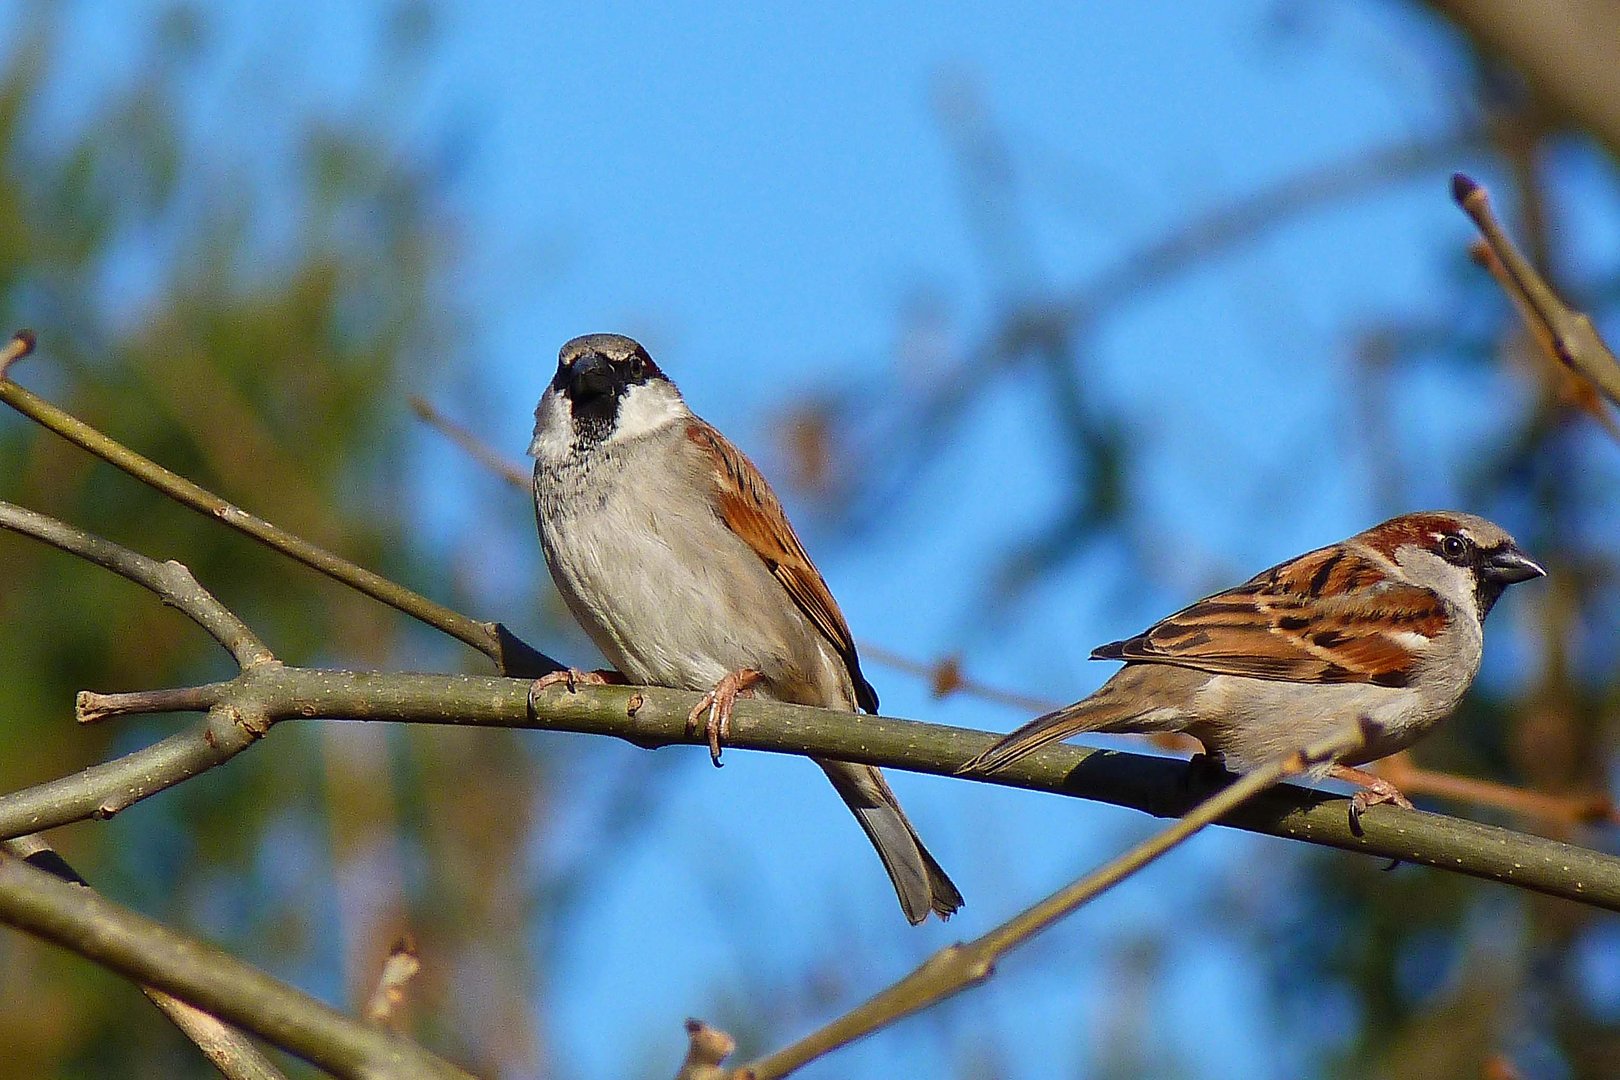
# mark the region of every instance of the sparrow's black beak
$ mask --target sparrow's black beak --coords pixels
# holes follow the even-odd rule
[[[612,366],[598,354],[587,354],[575,360],[569,369],[568,394],[577,403],[585,403],[611,397],[615,393],[616,381]]]
[[[1480,568],[1483,577],[1502,587],[1544,576],[1547,571],[1512,544],[1503,548],[1487,553],[1481,563]]]

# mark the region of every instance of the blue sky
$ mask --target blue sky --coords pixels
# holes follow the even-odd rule
[[[473,2],[447,6],[426,62],[383,92],[369,41],[379,4],[218,3],[221,50],[195,80],[195,130],[273,168],[277,142],[298,116],[365,106],[407,159],[453,151],[449,200],[463,256],[449,287],[464,315],[468,345],[412,386],[462,409],[489,440],[518,456],[562,340],[608,329],[640,336],[698,409],[771,469],[783,404],[818,388],[896,394],[893,358],[904,305],[924,289],[949,310],[948,339],[964,349],[987,334],[998,282],[986,269],[933,101],[941,86],[970,85],[1016,147],[1018,211],[1034,251],[1027,289],[1071,287],[1192,214],[1307,169],[1455,123],[1446,35],[1400,6],[1153,1],[1130,5],[886,3],[765,10]],[[1468,241],[1467,223],[1447,200],[1448,166],[1287,226],[1120,306],[1100,333],[1087,388],[1150,448],[1137,474],[1151,545],[1144,553],[1101,549],[1069,564],[991,635],[970,632],[991,557],[1046,521],[1058,505],[1050,419],[1025,375],[988,378],[975,388],[971,427],[857,543],[806,519],[807,540],[860,638],[929,658],[969,643],[973,673],[1036,694],[1071,700],[1108,675],[1082,658],[1200,592],[1376,520],[1365,461],[1352,449],[1346,345],[1352,332],[1396,315],[1425,315],[1454,290],[1444,252]],[[623,853],[552,974],[551,1030],[573,1033],[572,1076],[603,1078],[680,1055],[682,1017],[702,1013],[753,964],[784,980],[835,955],[843,981],[821,1015],[877,989],[935,947],[980,932],[1146,832],[1151,823],[1128,812],[919,777],[893,779],[914,820],[969,899],[958,921],[908,930],[871,855],[816,771],[804,763],[736,753],[718,774],[694,751],[651,827]],[[1260,914],[1296,871],[1281,842],[1211,833],[1080,913],[936,1022],[916,1019],[803,1075],[930,1075],[992,1038],[1017,1075],[1057,1075],[1095,1056],[1116,1016],[1109,949],[1128,939],[1156,940],[1176,978],[1152,984],[1163,1047],[1196,1077],[1296,1075],[1314,1048],[1277,1029],[1258,974],[1191,891],[1210,889]],[[421,526],[451,556],[476,550],[490,568],[481,613],[532,626],[543,573],[524,504],[431,437],[422,438]],[[1444,409],[1403,452],[1421,502],[1453,502],[1443,463],[1493,422],[1489,410]],[[116,75],[148,4],[76,4],[91,64],[75,94]],[[914,679],[873,666],[887,712],[997,729],[1015,725],[1017,713],[966,701],[934,702]],[[605,768],[638,750],[586,747],[569,760]],[[581,665],[595,662],[576,636],[543,643]],[[1487,374],[1477,391],[1510,397],[1525,387]],[[1510,599],[1496,620],[1498,646],[1518,613]],[[479,524],[493,514],[512,524],[493,537]],[[280,77],[249,92],[268,66]]]

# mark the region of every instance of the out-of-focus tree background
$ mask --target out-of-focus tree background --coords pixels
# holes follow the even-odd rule
[[[1461,716],[1416,751],[1420,764],[1552,792],[1604,792],[1615,780],[1620,441],[1522,338],[1505,298],[1464,253],[1471,230],[1446,197],[1450,171],[1474,171],[1569,298],[1612,327],[1617,285],[1620,12],[1607,0],[1566,3],[1527,21],[1517,3],[1014,5],[991,12],[908,4],[772,15],[405,2],[273,4],[18,4],[0,17],[0,326],[34,326],[44,343],[19,376],[143,452],[282,524],[584,665],[596,661],[546,586],[525,501],[408,417],[418,391],[516,457],[561,340],[605,328],[640,335],[698,408],[750,449],[780,486],[861,639],[920,661],[958,655],[977,677],[1053,700],[1080,697],[1107,675],[1085,653],[1203,592],[1400,510],[1453,504],[1501,519],[1553,572],[1493,615],[1486,667]],[[250,754],[105,823],[61,830],[59,846],[105,892],[344,1006],[357,1001],[401,929],[415,934],[427,964],[410,1020],[420,1037],[491,1076],[669,1076],[682,1051],[681,1017],[700,1014],[765,1050],[865,996],[943,943],[981,931],[1151,827],[1129,812],[940,780],[898,776],[894,786],[969,900],[957,922],[908,930],[862,840],[804,763],[735,753],[717,774],[696,750],[650,754],[588,738],[285,724]],[[979,990],[806,1071],[805,1076],[1613,1076],[1620,1072],[1620,922],[1471,880],[1215,832],[1090,906]],[[164,718],[75,729],[71,693],[180,683],[222,671],[202,636],[134,588],[48,550],[0,534],[0,787],[12,790],[104,759],[169,729]],[[192,568],[292,663],[482,671],[478,659],[180,509],[16,419],[0,421],[0,494]],[[127,985],[32,941],[0,936],[0,1072],[21,1077],[207,1076],[200,1058]],[[1022,716],[872,664],[888,712],[1005,729]],[[1453,809],[1612,848],[1613,829]]]

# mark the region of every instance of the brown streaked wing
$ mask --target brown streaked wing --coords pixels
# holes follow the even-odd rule
[[[1304,683],[1365,682],[1391,686],[1406,686],[1419,657],[1390,636],[1393,631],[1410,631],[1432,638],[1443,630],[1448,616],[1442,597],[1427,588],[1390,581],[1380,564],[1337,545],[1315,551],[1269,569],[1240,586],[1206,598],[1170,616],[1135,637],[1098,648],[1093,658],[1171,664],[1216,673]]]
[[[716,510],[723,523],[757,553],[807,618],[836,649],[850,675],[860,707],[874,713],[878,710],[878,696],[862,674],[853,637],[832,594],[794,531],[777,497],[753,463],[716,429],[699,419],[688,425],[686,437],[707,455],[714,469]]]

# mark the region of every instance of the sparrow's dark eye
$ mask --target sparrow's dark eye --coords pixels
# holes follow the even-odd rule
[[[1448,561],[1459,564],[1465,562],[1468,554],[1468,543],[1461,536],[1454,534],[1447,534],[1441,541],[1440,547],[1441,553]]]
[[[639,379],[645,374],[645,362],[639,355],[631,357],[628,367],[629,372],[632,379]]]

